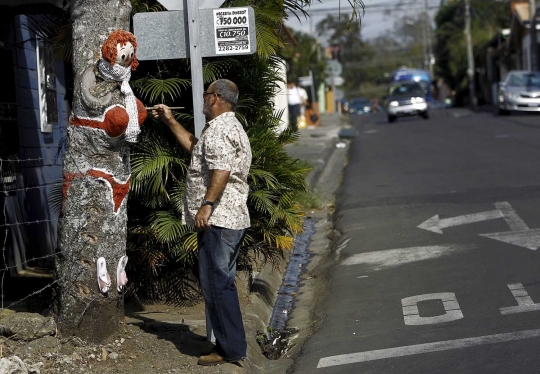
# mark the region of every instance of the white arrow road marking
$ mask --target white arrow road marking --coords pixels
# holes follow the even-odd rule
[[[521,218],[513,208],[508,202],[495,202],[495,207],[499,209],[502,213],[504,218],[510,227],[512,231],[522,231],[529,230],[528,226]]]
[[[493,219],[504,218],[503,213],[499,209],[478,213],[443,219],[439,219],[439,215],[436,215],[417,226],[419,228],[434,232],[436,233],[443,234],[442,228],[445,228],[467,224],[489,220]]]
[[[504,214],[504,218],[510,227],[512,231],[487,234],[480,234],[480,236],[486,237],[532,250],[537,250],[540,246],[540,229],[530,229],[526,223],[520,218],[508,202],[500,202],[494,204]]]
[[[412,247],[361,253],[353,255],[343,260],[341,264],[346,266],[363,264],[368,266],[367,270],[376,271],[395,267],[409,263],[436,258],[443,256],[452,254],[458,251],[475,248],[473,244],[467,245],[449,245],[427,246]]]
[[[526,248],[532,250],[537,250],[540,246],[540,229],[532,229],[524,231],[515,231],[503,232],[487,234],[480,234],[480,236],[486,237],[504,242],[510,244]]]
[[[476,337],[429,343],[399,347],[333,356],[329,357],[321,358],[318,363],[317,368],[320,368],[350,364],[399,357],[415,355],[419,354],[471,347],[489,344],[493,344],[535,338],[540,337],[540,329],[534,330],[527,330],[516,332],[491,335]]]

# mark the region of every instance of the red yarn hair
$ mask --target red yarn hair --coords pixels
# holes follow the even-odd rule
[[[129,42],[133,45],[134,49],[134,54],[133,59],[130,64],[131,70],[136,70],[139,63],[136,57],[136,53],[137,46],[136,37],[131,33],[127,31],[118,29],[112,32],[104,43],[102,47],[102,56],[112,67],[115,63],[115,60],[117,56],[117,44],[124,46]]]

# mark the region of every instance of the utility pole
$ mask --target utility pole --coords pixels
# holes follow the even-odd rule
[[[537,13],[536,4],[536,0],[529,0],[530,13],[531,17],[530,22],[530,59],[529,70],[534,71],[538,70],[538,53],[536,23],[536,17]]]
[[[430,78],[432,80],[434,79],[433,74],[433,55],[432,46],[431,19],[429,13],[429,7],[428,0],[425,0],[425,6],[427,14],[426,21],[425,26],[426,24],[426,34],[427,44],[428,64],[429,68]]]
[[[477,100],[475,90],[475,85],[474,76],[475,70],[473,52],[471,36],[471,19],[470,4],[470,0],[465,0],[465,29],[467,45],[468,65],[467,73],[469,80],[469,92],[471,105],[475,110],[477,105]]]

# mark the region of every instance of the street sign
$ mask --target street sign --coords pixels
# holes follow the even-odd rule
[[[345,82],[343,77],[339,76],[332,76],[330,77],[325,79],[325,83],[330,86],[334,85],[335,86],[342,86],[344,83]]]
[[[299,85],[305,87],[310,86],[314,83],[313,82],[312,76],[304,76],[302,77],[298,77],[298,81]]]
[[[228,55],[251,54],[256,52],[255,16],[253,8],[249,7],[241,8],[199,9],[200,22],[199,27],[199,43],[202,57],[211,57]],[[189,38],[185,28],[185,18],[184,11],[169,11],[167,12],[154,12],[138,13],[133,16],[134,33],[137,38],[137,58],[142,61],[147,60],[157,60],[189,58]],[[232,13],[245,12],[242,14],[234,14]]]
[[[329,75],[334,76],[338,76],[342,74],[343,70],[342,65],[339,61],[335,60],[327,60],[326,73]]]
[[[179,10],[184,10],[184,0],[160,0],[159,3],[161,3],[166,9],[170,11]],[[225,0],[199,0],[199,9],[219,8],[223,4]]]
[[[169,7],[176,7],[182,1],[184,11],[152,12],[135,14],[133,18],[134,30],[138,42],[137,55],[139,60],[154,60],[190,58],[192,82],[192,93],[194,113],[195,137],[200,137],[206,121],[203,112],[203,99],[204,85],[202,73],[202,57],[251,54],[256,52],[255,16],[252,7],[209,9],[200,9],[200,6],[221,5],[222,1],[214,0],[201,1],[195,0],[170,0]]]

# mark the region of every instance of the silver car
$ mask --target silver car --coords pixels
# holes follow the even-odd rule
[[[507,115],[514,111],[519,111],[540,112],[540,72],[522,71],[511,71],[503,82],[499,83],[498,98],[498,111],[500,115]]]

